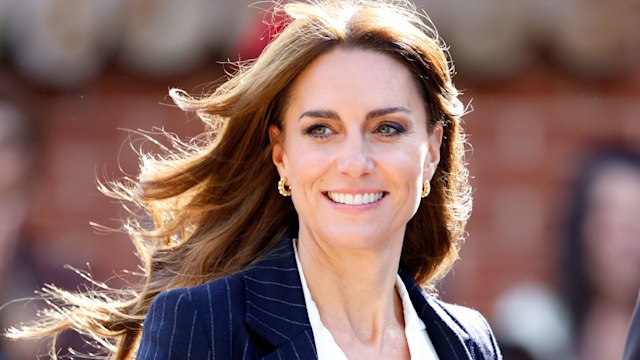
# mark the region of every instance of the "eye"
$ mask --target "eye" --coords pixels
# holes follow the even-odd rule
[[[382,123],[376,128],[375,132],[376,132],[384,136],[394,136],[402,133],[405,132],[405,128],[400,125],[396,123]]]
[[[331,129],[326,125],[322,124],[317,124],[309,127],[305,130],[306,134],[310,135],[313,137],[321,138],[326,137],[332,134],[333,133]]]

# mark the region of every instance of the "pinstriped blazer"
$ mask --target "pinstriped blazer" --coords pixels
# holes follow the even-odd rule
[[[640,293],[639,293],[634,311],[632,317],[627,336],[624,352],[623,359],[626,360],[635,360],[640,359]]]
[[[286,236],[270,253],[239,273],[198,286],[171,290],[159,294],[153,302],[145,319],[141,341],[137,354],[137,359],[175,360],[180,359],[318,359],[312,331],[309,321],[291,239]],[[408,274],[400,270],[400,275],[408,290],[414,307],[426,326],[427,331],[440,359],[502,359],[499,350],[490,328],[483,317],[474,310],[444,303],[424,293]]]

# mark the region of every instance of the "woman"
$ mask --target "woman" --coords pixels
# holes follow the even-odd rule
[[[146,159],[138,183],[117,188],[115,194],[143,205],[154,220],[153,228],[138,225],[133,236],[147,270],[144,288],[124,302],[54,293],[73,305],[62,310],[61,323],[44,322],[41,334],[72,326],[98,340],[107,339],[118,360],[136,355],[138,359],[267,358],[331,359],[358,358],[495,359],[502,358],[487,323],[476,311],[442,303],[424,292],[446,273],[455,259],[470,210],[470,194],[464,162],[464,134],[459,124],[463,109],[451,80],[451,71],[443,44],[406,1],[351,1],[286,4],[286,27],[251,66],[247,66],[209,96],[197,100],[176,89],[170,92],[179,107],[197,112],[210,130],[200,139],[201,147],[181,148],[169,158]],[[14,335],[29,335],[39,329],[30,328]]]
[[[565,278],[564,294],[571,316],[577,357],[584,360],[608,358],[623,358],[624,342],[640,286],[640,244],[638,237],[640,226],[637,215],[640,211],[640,155],[632,151],[614,148],[601,150],[589,157],[578,175],[571,200],[566,239],[563,250],[563,262]]]

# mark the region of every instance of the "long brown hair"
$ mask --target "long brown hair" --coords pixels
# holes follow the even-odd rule
[[[9,337],[21,338],[55,335],[64,329],[73,329],[91,337],[107,348],[113,359],[124,359],[134,354],[142,323],[151,302],[159,292],[173,288],[197,285],[241,270],[271,249],[286,233],[297,233],[297,215],[290,200],[279,195],[276,189],[278,174],[272,162],[268,128],[272,123],[279,127],[291,83],[314,59],[336,47],[367,49],[387,54],[399,60],[410,70],[424,97],[431,131],[438,121],[444,126],[441,159],[433,179],[431,195],[424,199],[413,219],[408,222],[400,265],[418,282],[427,288],[447,272],[457,257],[458,248],[470,210],[470,193],[464,161],[464,134],[460,124],[463,108],[451,79],[452,70],[446,49],[426,18],[418,13],[407,0],[327,0],[276,6],[273,13],[283,15],[287,25],[253,63],[240,66],[236,74],[209,95],[194,99],[182,90],[172,89],[170,94],[181,109],[197,112],[207,129],[198,139],[187,144],[174,140],[175,150],[161,156],[143,156],[139,179],[115,182],[101,188],[108,195],[134,203],[145,210],[147,223],[133,219],[127,222],[127,228],[144,266],[144,282],[139,290],[124,290],[114,296],[100,293],[70,293],[53,287],[45,288],[45,296],[54,306],[44,312],[38,323],[28,327],[10,329]]]

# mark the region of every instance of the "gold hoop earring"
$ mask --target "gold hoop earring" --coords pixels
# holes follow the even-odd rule
[[[285,197],[291,196],[291,188],[286,185],[287,179],[286,177],[281,177],[278,183],[278,190],[280,194],[281,195]]]
[[[421,195],[422,199],[423,198],[427,197],[429,194],[431,189],[430,182],[427,180],[423,180],[423,185]]]

